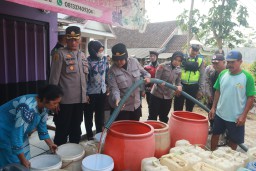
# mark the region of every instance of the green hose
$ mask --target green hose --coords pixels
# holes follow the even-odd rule
[[[144,80],[140,80],[134,83],[127,91],[124,96],[119,103],[119,104],[115,109],[107,122],[105,126],[105,128],[109,129],[109,128],[113,122],[114,122],[120,111],[122,107],[125,103],[126,101],[134,90],[141,85],[144,84]],[[182,95],[188,99],[192,101],[203,109],[207,112],[209,113],[210,110],[205,106],[197,100],[185,92],[182,91],[181,94]],[[162,80],[156,79],[151,77],[150,82],[151,83],[161,84],[164,83],[166,87],[168,87],[175,91],[176,89],[177,91],[177,87],[173,85]]]
[[[105,128],[108,130],[113,122],[114,122],[120,111],[122,107],[125,103],[126,101],[135,89],[141,85],[144,84],[144,80],[141,79],[133,84],[127,91],[122,99],[120,100],[119,104],[114,110],[109,119],[105,125]],[[188,99],[192,101],[203,109],[208,113],[210,112],[210,111],[207,107],[197,100],[185,92],[183,91],[181,91],[181,95],[182,95]],[[161,84],[164,83],[166,87],[168,87],[175,91],[177,90],[177,87],[173,85],[162,80],[156,79],[151,77],[150,82],[151,83]],[[240,147],[245,151],[249,150],[248,149],[244,144],[239,144]]]

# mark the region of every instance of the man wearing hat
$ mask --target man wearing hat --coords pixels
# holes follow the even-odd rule
[[[197,42],[199,41],[193,41],[189,42],[192,43],[190,47],[189,53],[187,57],[185,57],[181,66],[182,67],[181,82],[183,87],[183,91],[187,93],[191,96],[195,98],[201,98],[202,96],[204,85],[204,77],[205,67],[204,63],[203,58],[199,57],[199,50],[201,46],[202,45]],[[185,100],[185,96],[176,96],[174,102],[174,111],[182,111]],[[186,111],[191,111],[192,113],[195,103],[187,99],[186,100]]]
[[[226,58],[227,64],[227,70],[223,70],[219,75],[215,84],[214,83],[215,92],[213,104],[210,112],[209,113],[209,118],[212,119],[214,118],[213,133],[211,140],[211,150],[215,150],[217,147],[220,134],[224,133],[225,130],[227,130],[228,144],[233,150],[236,150],[238,144],[244,143],[244,127],[247,115],[253,104],[254,97],[255,93],[255,89],[253,77],[245,70],[241,69],[242,59],[242,55],[239,51],[233,50],[228,53]]]
[[[83,119],[83,109],[84,105],[87,101],[86,94],[87,81],[88,71],[88,62],[86,57],[84,53],[79,50],[80,38],[81,33],[79,27],[75,26],[71,26],[66,28],[67,47],[61,48],[54,53],[52,61],[50,77],[49,81],[51,85],[52,84],[59,85],[63,89],[64,95],[60,103],[59,112],[54,114],[54,121],[56,128],[54,140],[55,144],[60,145],[67,143],[67,139],[69,136],[69,143],[79,143],[81,134],[81,130],[80,126]]]
[[[141,76],[145,78],[145,83],[149,83],[150,79],[150,75],[140,64],[137,59],[132,57],[128,57],[128,53],[125,44],[119,43],[112,47],[112,60],[114,64],[110,68],[108,74],[108,84],[110,92],[109,98],[109,102],[112,109],[118,106],[120,101],[123,97],[126,92],[135,82],[139,80]],[[116,120],[135,120],[139,121],[142,114],[141,109],[140,93],[140,89],[138,86],[132,93],[127,100],[125,104],[121,110]]]
[[[212,65],[208,65],[205,70],[205,94],[207,97],[207,106],[210,110],[212,107],[213,99],[215,91],[215,90],[213,87],[217,79],[220,72],[226,69],[224,54],[219,53],[219,51],[216,51],[214,55],[212,57],[212,61],[211,59]],[[213,123],[213,119],[211,120],[210,121],[210,132],[212,129]]]
[[[149,51],[150,63],[148,65],[144,66],[144,69],[148,72],[150,73],[151,77],[151,78],[155,78],[155,76],[156,70],[159,64],[158,61],[158,57],[159,53],[156,51]],[[150,100],[150,96],[151,96],[150,92],[152,88],[153,84],[149,84],[145,85],[146,100],[148,105],[148,109],[149,108]]]

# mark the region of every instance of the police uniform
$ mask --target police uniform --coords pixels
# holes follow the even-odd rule
[[[126,68],[122,67],[123,68],[119,68],[116,64],[113,64],[109,70],[108,75],[108,85],[110,90],[109,101],[110,105],[113,109],[117,106],[115,106],[115,102],[121,100],[121,99],[129,88],[137,81],[139,80],[141,75],[144,77],[150,78],[150,74],[141,66],[137,59],[130,57],[128,59],[128,54],[126,48],[124,44],[120,43],[112,47],[112,57],[113,61],[121,59],[125,59],[126,61]],[[140,88],[136,88],[129,97],[126,102],[124,106],[116,119],[117,120],[138,120],[141,116],[141,107],[140,92]]]
[[[205,68],[204,62],[202,57],[197,56],[193,57],[189,56],[183,61],[182,65],[181,82],[183,87],[183,91],[195,98],[196,98],[198,92],[202,93],[204,88],[205,84],[204,76]],[[185,102],[185,97],[183,96],[176,96],[174,102],[174,111],[179,111],[183,110],[184,100]],[[187,99],[186,100],[186,111],[191,111],[191,113],[195,104],[195,103]],[[194,48],[198,48],[199,51],[199,46],[194,47],[194,45],[191,45],[191,47],[194,51]]]
[[[152,89],[151,92],[151,97],[149,111],[149,115],[148,120],[157,120],[158,115],[159,116],[159,120],[166,123],[168,122],[168,115],[171,108],[172,99],[174,95],[174,91],[171,89],[167,87],[158,84],[154,84]],[[181,70],[179,66],[177,67],[172,66],[171,61],[170,62],[166,62],[162,64],[160,64],[156,71],[155,79],[156,78],[165,81],[169,83],[177,86],[181,86]],[[180,56],[184,57],[182,53],[178,53],[180,54],[174,56],[174,58]]]
[[[83,52],[79,51],[81,50],[72,51],[67,47],[59,49],[54,55],[52,62],[49,83],[52,84],[59,85],[63,90],[64,94],[61,101],[60,106],[60,111],[54,115],[54,120],[56,127],[55,137],[54,140],[55,144],[59,145],[63,144],[67,142],[67,138],[69,135],[69,142],[74,143],[79,143],[81,134],[81,130],[80,125],[83,119],[83,106],[86,101],[86,90],[88,71],[88,62]],[[80,39],[80,27],[70,26],[66,30],[67,39]]]

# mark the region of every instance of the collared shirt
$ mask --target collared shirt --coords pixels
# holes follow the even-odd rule
[[[229,70],[223,70],[219,75],[219,76],[214,86],[215,89],[220,91],[220,95],[219,100],[217,105],[216,114],[224,120],[231,122],[236,122],[237,118],[242,114],[245,108],[246,103],[249,96],[253,96],[256,94],[255,89],[254,81],[252,75],[250,75],[247,71],[243,70],[239,73],[234,75],[229,72]]]
[[[139,80],[141,76],[145,78],[150,78],[150,74],[141,66],[137,59],[130,57],[127,60],[127,71],[123,68],[118,68],[114,63],[111,67],[108,73],[108,85],[110,90],[109,101],[109,102],[112,108],[115,108],[115,104],[116,100],[121,100],[121,99],[129,88],[137,81]],[[140,89],[138,86],[132,93],[127,100],[122,110],[127,111],[133,111],[138,108],[141,104],[140,95]]]
[[[63,90],[64,94],[61,101],[61,104],[66,104],[85,103],[86,101],[87,78],[88,74],[88,62],[83,52],[76,50],[78,51],[71,51],[66,47],[61,49],[60,49],[54,54],[51,67],[51,71],[49,81],[50,84],[59,85]]]
[[[181,71],[180,67],[173,68],[171,64],[171,62],[166,62],[164,63],[159,65],[158,69],[157,67],[155,78],[165,81],[169,83],[177,86],[181,86]],[[151,94],[162,99],[170,99],[174,96],[174,92],[173,90],[169,88],[164,86],[164,87],[158,84],[154,84],[154,85],[151,91]]]

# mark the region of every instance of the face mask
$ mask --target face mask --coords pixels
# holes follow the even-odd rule
[[[97,56],[97,57],[102,58],[103,56],[103,54],[102,53],[98,53]]]

